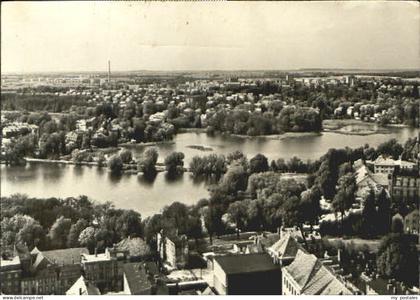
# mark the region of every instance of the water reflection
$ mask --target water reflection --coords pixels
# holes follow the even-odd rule
[[[121,173],[108,172],[108,177],[110,181],[113,185],[117,185],[121,180],[123,176],[123,174]]]
[[[74,165],[73,170],[74,174],[77,176],[82,176],[84,172],[84,171],[87,167],[88,166]]]
[[[153,172],[146,174],[143,173],[143,174],[138,175],[138,180],[139,182],[148,186],[153,186],[153,185],[158,174],[156,171],[154,172]]]
[[[173,174],[166,172],[165,173],[165,179],[168,184],[170,184],[176,182],[181,182],[183,181],[184,173],[177,173]]]

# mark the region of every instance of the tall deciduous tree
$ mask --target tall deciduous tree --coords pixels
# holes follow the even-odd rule
[[[184,163],[184,159],[185,155],[181,152],[173,152],[167,156],[164,161],[166,170],[170,175],[178,174],[183,173],[184,169],[183,170]]]
[[[76,222],[76,223],[71,225],[71,226],[67,240],[67,246],[70,248],[74,247],[78,247],[80,245],[79,242],[79,237],[81,232],[88,226],[88,222],[84,219],[81,219]]]
[[[65,218],[61,215],[55,222],[52,226],[48,234],[49,239],[51,240],[51,244],[54,248],[58,248],[58,249],[66,247],[67,239],[71,226],[71,219]]]
[[[258,154],[252,158],[251,159],[249,165],[251,175],[253,173],[257,173],[264,172],[268,171],[269,167],[267,157],[266,157],[262,154]]]
[[[141,156],[139,160],[138,166],[138,170],[146,174],[152,174],[156,172],[156,170],[155,166],[158,159],[158,153],[156,149],[154,148],[147,148]]]
[[[418,283],[419,279],[418,264],[418,254],[415,242],[411,236],[402,234],[390,234],[384,238],[380,246],[377,257],[377,266],[379,274],[386,278],[394,278],[411,286]]]
[[[121,173],[123,167],[123,163],[121,158],[118,154],[114,154],[116,155],[111,156],[107,163],[108,167],[113,174],[117,174]]]

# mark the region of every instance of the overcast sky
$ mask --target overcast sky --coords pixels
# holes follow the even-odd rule
[[[2,72],[73,71],[105,71],[110,58],[113,70],[211,70],[325,68],[360,68],[375,69],[420,68],[420,8],[417,2],[245,2],[185,2],[181,3],[169,2],[58,2],[2,2],[1,7],[1,52]]]

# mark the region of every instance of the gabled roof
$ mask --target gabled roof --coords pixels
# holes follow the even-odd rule
[[[57,264],[69,265],[70,264],[80,264],[81,260],[81,255],[84,254],[88,254],[89,252],[87,248],[71,248],[67,249],[62,249],[47,251],[41,251],[42,255],[52,263]]]
[[[35,246],[30,253],[31,254],[36,255],[40,253],[41,251]]]
[[[126,279],[132,295],[145,294],[149,294],[152,287],[151,282],[150,282],[144,266],[140,263],[126,263],[123,267],[124,274]]]
[[[353,294],[350,291],[341,280],[337,278],[333,271],[323,264],[315,255],[306,253],[303,250],[299,249],[293,262],[288,266],[284,268],[293,278],[300,288],[301,294],[314,295],[338,295],[340,294],[349,295]]]
[[[36,258],[32,266],[34,270],[36,270],[40,267],[41,267],[44,262],[46,264],[51,263],[49,260],[44,257],[41,252],[36,255]]]
[[[382,156],[383,155],[381,155],[377,157],[377,158],[374,162],[375,165],[393,166],[394,166],[396,161],[394,159]]]
[[[346,295],[350,295],[352,294],[346,287],[343,282],[340,281],[326,266],[322,265],[319,269],[314,275],[308,282],[303,292],[304,294],[313,295],[337,295],[341,294]]]
[[[296,254],[294,261],[290,265],[286,267],[286,269],[290,275],[294,278],[295,282],[300,286],[298,287],[304,288],[307,283],[313,274],[313,272],[320,266],[316,264],[318,260],[316,256],[312,254],[305,253],[303,250],[299,249]]]
[[[78,280],[66,291],[66,295],[80,295],[81,292],[81,295],[101,295],[100,290],[92,283],[88,281],[82,276],[80,276]]]
[[[284,258],[294,258],[299,249],[301,249],[300,245],[297,242],[289,233],[285,233],[277,242],[267,249],[269,253],[275,255],[279,258],[283,259]]]
[[[367,178],[369,174],[369,172],[366,166],[364,165],[363,165],[357,169],[356,172],[356,184],[358,184]]]

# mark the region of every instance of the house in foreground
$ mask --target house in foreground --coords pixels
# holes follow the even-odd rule
[[[256,254],[246,254],[219,256],[214,257],[213,267],[214,285],[215,291],[220,295],[281,295],[281,271],[280,266],[274,264],[272,258],[267,254],[261,252]]]
[[[303,250],[299,249],[293,262],[289,265],[282,268],[282,295],[351,295],[357,292],[343,280],[336,275],[332,269],[322,263],[323,262],[314,255],[310,254]]]

